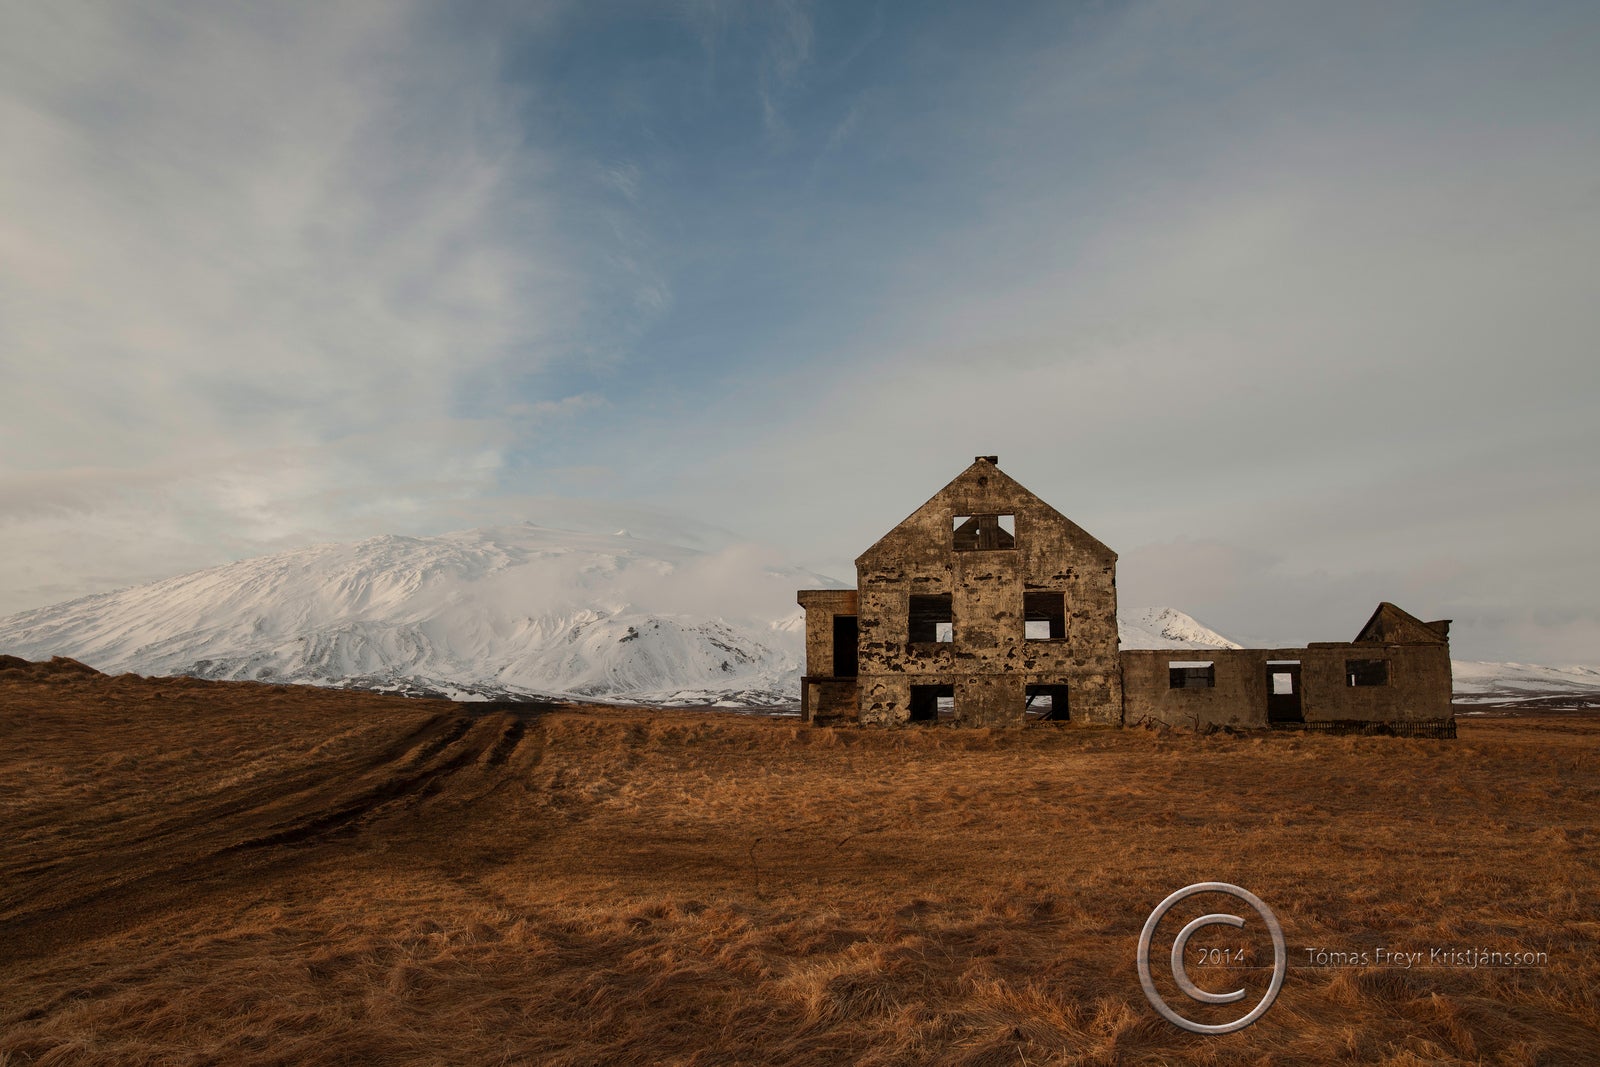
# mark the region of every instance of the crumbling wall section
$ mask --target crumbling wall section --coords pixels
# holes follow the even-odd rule
[[[1305,715],[1306,722],[1354,720],[1378,722],[1440,720],[1453,718],[1452,697],[1453,680],[1447,644],[1410,645],[1351,643],[1313,643],[1304,653]],[[1381,662],[1385,667],[1386,679],[1383,685],[1357,686],[1349,685],[1349,664],[1362,661]]]
[[[983,457],[857,559],[860,627],[860,722],[890,726],[909,721],[911,685],[953,685],[957,721],[965,725],[1023,722],[1026,684],[1065,685],[1070,692],[1070,722],[1113,724],[1121,721],[1121,670],[1117,659],[1115,554],[1002,472]],[[951,594],[951,632],[947,641],[912,641],[909,612],[912,595]],[[1063,636],[1034,641],[1025,637],[1024,597],[1027,592],[1059,593],[1065,600],[1066,626]],[[957,549],[960,519],[1004,516],[1012,526],[1010,546]]]
[[[1147,723],[1198,728],[1211,725],[1243,728],[1267,726],[1267,659],[1272,658],[1294,658],[1276,651],[1219,649],[1189,650],[1165,649],[1161,650],[1125,650],[1120,653],[1125,724],[1135,725]],[[1170,681],[1172,664],[1202,663],[1213,663],[1213,686],[1173,688]]]
[[[1312,644],[1307,648],[1170,650],[1127,650],[1120,652],[1125,723],[1151,722],[1194,727],[1213,725],[1246,728],[1269,726],[1268,701],[1272,671],[1295,667],[1299,689],[1300,720],[1308,723],[1337,721],[1366,722],[1436,721],[1452,719],[1452,678],[1447,644],[1409,645],[1340,642]],[[1199,687],[1173,687],[1171,675],[1174,664],[1213,663],[1213,685]],[[1381,664],[1382,684],[1352,684],[1352,665]]]
[[[837,677],[835,673],[835,619],[839,616],[854,616],[858,614],[858,595],[856,590],[800,590],[796,599],[805,612],[805,665],[801,683],[801,716],[803,721],[825,724],[854,720],[858,713],[859,697],[856,677]]]

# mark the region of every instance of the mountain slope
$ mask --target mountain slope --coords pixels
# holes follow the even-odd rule
[[[1124,649],[1167,649],[1238,648],[1242,647],[1184,613],[1166,606],[1140,609],[1126,609],[1118,613],[1118,632],[1120,647]]]
[[[562,696],[655,703],[783,704],[796,700],[804,654],[803,614],[793,603],[796,589],[841,586],[822,575],[783,566],[717,532],[656,522],[650,537],[522,524],[422,538],[382,536],[351,544],[327,544],[240,562],[0,619],[0,651],[29,659],[70,656],[103,671],[355,686],[471,698]],[[1491,706],[1600,707],[1600,670],[1454,661],[1457,700]],[[1118,618],[1121,647],[1128,649],[1236,648],[1240,645],[1173,608],[1125,610]]]
[[[1575,709],[1600,708],[1600,669],[1580,666],[1558,668],[1516,663],[1498,663],[1456,660],[1452,662],[1456,702],[1483,705],[1487,707],[1545,707],[1551,709]]]
[[[383,536],[356,543],[321,545],[224,566],[0,619],[0,647],[27,658],[67,653],[105,671],[430,690],[457,696],[567,695],[663,702],[782,703],[797,690],[803,638],[796,631],[795,589],[839,585],[820,575],[775,565],[737,544],[714,552],[617,533],[608,535],[521,525],[423,538]]]

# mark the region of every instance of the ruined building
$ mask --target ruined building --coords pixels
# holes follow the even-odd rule
[[[1423,623],[1391,604],[1382,604],[1353,642],[1314,643],[1305,648],[1118,651],[1114,552],[1000,470],[995,456],[983,456],[856,559],[857,590],[800,590],[797,599],[806,612],[806,666],[802,684],[802,716],[808,721],[886,725],[946,721],[969,725],[998,725],[1038,719],[1109,725],[1141,722],[1242,727],[1297,724],[1310,728],[1378,722],[1405,733],[1453,733],[1448,621]]]

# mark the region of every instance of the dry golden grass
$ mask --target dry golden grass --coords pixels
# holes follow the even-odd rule
[[[450,704],[275,686],[98,676],[36,667],[0,672],[0,1064],[664,1063],[1065,1064],[1600,1064],[1600,876],[1600,719],[1463,720],[1458,742],[1381,738],[1197,735],[1044,727],[1003,731],[819,729],[715,713],[559,708],[523,721],[499,712],[470,718]],[[1171,890],[1205,879],[1236,882],[1267,900],[1283,923],[1292,966],[1277,1004],[1252,1028],[1219,1038],[1184,1033],[1154,1015],[1139,989],[1133,950],[1146,915]],[[1304,949],[1378,948],[1521,948],[1549,953],[1546,965],[1521,968],[1314,967]],[[1211,989],[1261,972],[1190,972]]]

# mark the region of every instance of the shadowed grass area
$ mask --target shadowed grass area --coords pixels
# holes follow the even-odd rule
[[[1600,721],[1591,718],[1463,720],[1458,742],[1385,738],[1193,735],[1043,726],[1010,730],[832,730],[715,713],[560,707],[520,716],[435,702],[242,683],[104,677],[36,666],[0,674],[0,1063],[339,1063],[1586,1064],[1599,1062]],[[1173,889],[1209,879],[1242,884],[1274,908],[1288,940],[1290,970],[1277,1004],[1252,1028],[1219,1038],[1183,1033],[1155,1015],[1140,990],[1133,951],[1146,916]],[[1318,965],[1316,951],[1375,954],[1379,950],[1544,951],[1545,961],[1524,967]],[[1262,941],[1212,927],[1194,948],[1248,948],[1243,966],[1189,970],[1204,988],[1263,987]],[[1163,995],[1191,1017],[1224,1020],[1241,1012],[1188,1004],[1164,978]]]

